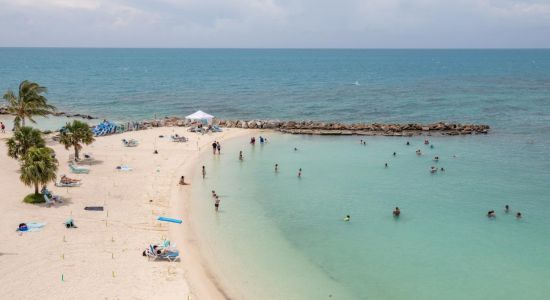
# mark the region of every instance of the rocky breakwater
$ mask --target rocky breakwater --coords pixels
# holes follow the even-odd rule
[[[298,121],[258,120],[244,121],[246,120],[216,120],[215,124],[221,127],[230,128],[271,129],[285,133],[296,134],[325,135],[336,135],[399,136],[430,135],[438,134],[439,135],[452,135],[488,134],[490,128],[488,125],[478,124],[469,124],[449,123],[441,122],[429,124],[410,123],[408,124],[382,124],[378,123],[368,124],[360,123],[350,124],[330,122]]]

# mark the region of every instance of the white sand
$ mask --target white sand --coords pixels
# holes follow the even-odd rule
[[[222,299],[226,297],[215,285],[216,280],[203,266],[202,257],[192,230],[193,225],[185,221],[191,186],[178,186],[179,177],[184,174],[188,182],[193,182],[192,171],[197,168],[198,146],[206,152],[214,139],[222,142],[226,139],[251,133],[251,130],[227,129],[222,133],[201,136],[186,132],[186,128],[166,127],[97,138],[96,142],[84,148],[83,153],[93,153],[95,160],[90,162],[91,174],[70,174],[67,162],[74,152],[53,141],[48,145],[55,149],[60,163],[58,175],[65,174],[82,180],[83,186],[74,188],[59,188],[50,183],[49,189],[64,198],[64,204],[48,207],[23,203],[22,198],[34,190],[20,183],[17,161],[8,157],[4,139],[10,135],[0,133],[0,189],[2,193],[0,204],[0,276],[1,298],[6,299],[189,299]],[[153,262],[142,256],[142,252],[149,243],[160,241],[164,237],[176,243],[183,257],[179,262]],[[23,222],[47,222],[46,226],[40,232],[15,233],[17,226]],[[155,221],[159,215],[185,219],[182,225]],[[188,143],[172,143],[169,137],[174,132],[191,138]],[[133,148],[122,147],[121,138],[140,140],[140,146]],[[72,215],[78,229],[66,229],[62,223]],[[85,211],[84,206],[105,206],[104,212]],[[129,165],[134,170],[122,173],[114,168],[118,165]],[[160,154],[154,155],[155,144]]]

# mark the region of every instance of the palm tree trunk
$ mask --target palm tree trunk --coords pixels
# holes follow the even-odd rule
[[[35,195],[38,195],[39,193],[39,188],[38,184],[35,184]]]
[[[75,153],[75,161],[79,159],[79,152],[77,147],[75,146],[74,145]]]

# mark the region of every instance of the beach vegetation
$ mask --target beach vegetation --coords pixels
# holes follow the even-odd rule
[[[87,123],[75,119],[72,123],[67,123],[61,131],[60,136],[60,143],[64,145],[67,150],[73,147],[75,154],[75,160],[79,160],[79,153],[82,148],[82,144],[90,145],[94,141],[93,132]]]
[[[23,202],[31,204],[36,204],[46,202],[43,196],[44,195],[31,193],[32,194],[27,195],[23,200]]]
[[[8,139],[6,143],[8,148],[8,156],[9,156],[15,159],[23,159],[24,157],[31,148],[34,147],[38,148],[45,147],[45,141],[42,136],[42,134],[39,130],[29,127],[25,126],[17,129],[12,137]]]
[[[25,125],[25,120],[27,119],[33,123],[36,123],[33,117],[36,116],[46,116],[55,112],[55,107],[49,104],[47,99],[43,94],[47,92],[47,88],[42,86],[37,83],[26,80],[20,83],[18,93],[17,95],[11,90],[6,91],[2,98],[7,101],[6,112],[15,116],[14,121],[14,128],[18,128]]]
[[[54,150],[44,147],[39,148],[31,147],[24,157],[21,163],[20,172],[20,180],[27,186],[34,187],[34,194],[39,195],[39,186],[48,184],[50,182],[55,180],[58,166],[58,160],[52,155]]]

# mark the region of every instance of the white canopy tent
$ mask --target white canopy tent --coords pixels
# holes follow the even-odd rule
[[[186,119],[194,121],[199,121],[203,123],[206,123],[211,126],[213,118],[215,117],[200,110],[190,115],[186,116]]]

